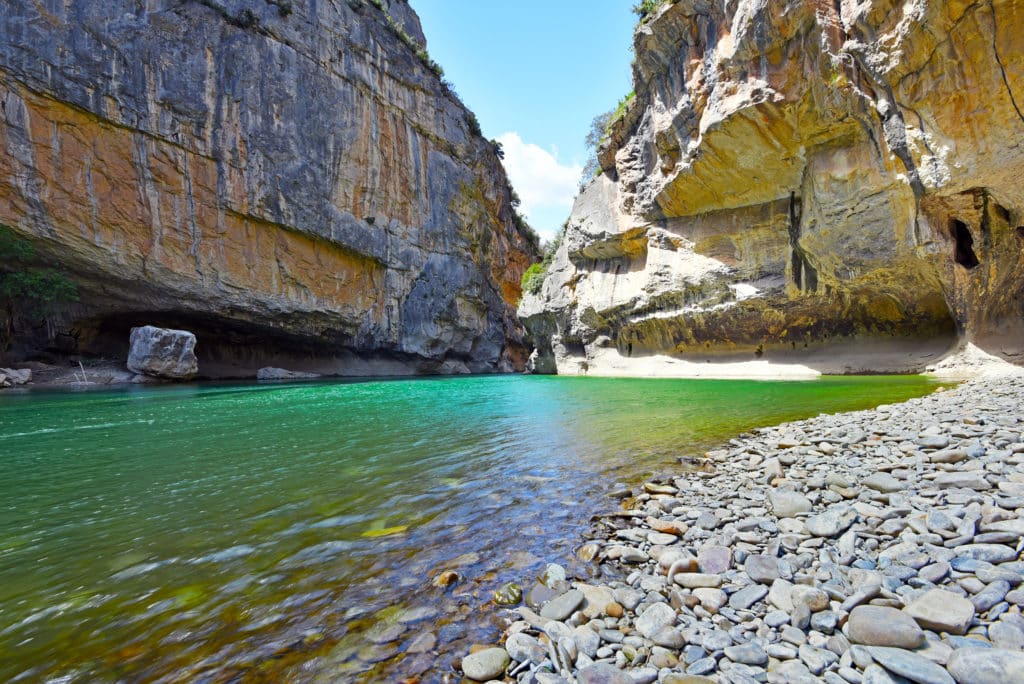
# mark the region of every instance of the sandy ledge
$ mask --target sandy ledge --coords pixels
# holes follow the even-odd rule
[[[1024,370],[969,348],[935,366],[934,373],[950,377],[975,376],[954,389],[871,410],[823,416],[756,430],[694,460],[705,468],[643,484],[604,518],[578,553],[600,579],[569,577],[561,566],[552,564],[538,582],[524,577],[525,604],[511,609],[503,643],[464,656],[461,667],[471,680],[499,679],[527,684],[611,684],[786,683],[933,682],[937,684],[999,684],[1024,680]]]

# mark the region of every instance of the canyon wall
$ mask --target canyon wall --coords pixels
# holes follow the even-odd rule
[[[132,325],[184,327],[197,333],[201,372],[206,375],[248,375],[268,363],[335,373],[508,371],[525,365],[523,331],[514,314],[521,276],[537,250],[515,225],[507,180],[494,148],[426,55],[420,22],[405,0],[0,0],[0,223],[33,244],[40,265],[56,265],[76,282],[80,299],[35,328],[24,320],[14,353],[43,349],[123,357]]]
[[[663,4],[635,30],[634,97],[613,124],[598,154],[602,172],[581,191],[541,290],[526,296],[519,310],[537,347],[532,366],[539,372],[582,373],[698,374],[716,361],[783,362],[827,372],[917,371],[965,339],[1010,361],[1024,362],[1024,32],[1024,4],[1011,0],[834,0],[680,0]]]

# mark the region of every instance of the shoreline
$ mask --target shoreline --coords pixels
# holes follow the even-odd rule
[[[538,582],[523,581],[524,604],[512,609],[502,643],[464,656],[461,667],[470,680],[483,681],[510,673],[517,681],[694,684],[705,682],[891,682],[902,676],[943,683],[1024,681],[1024,520],[1024,370],[969,347],[933,367],[934,376],[967,381],[953,389],[865,411],[828,415],[753,430],[704,455],[703,465],[715,464],[710,473],[676,467],[677,476],[646,483],[624,499],[622,508],[601,518],[577,555],[593,562],[598,579],[568,578],[562,566],[551,564]]]
[[[981,350],[972,344],[966,344],[930,365],[903,368],[891,367],[873,370],[852,365],[846,372],[828,372],[798,363],[775,363],[769,360],[724,361],[703,363],[661,356],[627,359],[608,349],[600,366],[590,368],[584,373],[563,373],[567,377],[703,379],[808,381],[825,376],[865,375],[925,375],[941,380],[961,381],[991,373],[1012,372],[1021,368]],[[340,375],[327,374],[304,377],[301,372],[293,373],[294,377],[266,378],[233,376],[227,377],[198,377],[185,383],[166,381],[137,374],[128,370],[122,362],[95,363],[85,367],[86,382],[81,381],[83,371],[77,366],[30,362],[11,364],[11,368],[32,370],[31,383],[3,389],[9,390],[114,388],[139,385],[154,386],[173,386],[179,384],[202,384],[228,382],[285,382],[348,379],[370,380],[380,378],[457,376],[465,373],[437,374],[400,374],[396,373]]]

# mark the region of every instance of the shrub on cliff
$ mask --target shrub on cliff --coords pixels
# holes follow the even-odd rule
[[[666,3],[666,0],[644,0],[633,6],[632,10],[638,17],[641,23],[645,21],[648,17],[656,12],[662,5]]]
[[[522,290],[531,294],[538,294],[551,264],[564,236],[567,226],[567,222],[555,237],[544,245],[544,255],[541,262],[531,265],[524,273],[521,282]]]
[[[53,268],[40,268],[31,265],[37,255],[32,244],[15,233],[11,227],[0,224],[0,309],[5,314],[0,325],[0,351],[6,350],[12,334],[15,318],[20,317],[43,319],[56,313],[62,304],[79,300],[77,286],[63,273]]]
[[[535,263],[528,268],[524,273],[522,277],[521,284],[523,292],[527,292],[531,294],[538,294],[542,286],[545,276],[545,269],[541,263]]]

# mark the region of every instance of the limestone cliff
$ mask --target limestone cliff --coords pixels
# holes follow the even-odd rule
[[[536,250],[515,228],[507,180],[493,148],[426,55],[419,20],[405,0],[86,0],[69,2],[0,1],[0,221],[32,241],[42,263],[58,263],[78,284],[80,301],[55,317],[33,343],[107,355],[126,353],[129,328],[142,323],[195,331],[202,374],[245,374],[272,364],[331,372],[443,372],[512,370],[525,362],[521,328],[513,315],[522,273]]]
[[[961,338],[1020,363],[1024,349],[1024,35],[1024,4],[1013,0],[779,0],[664,1],[635,31],[634,100],[614,123],[598,157],[604,171],[578,196],[566,233],[539,294],[527,297],[519,309],[538,347],[536,369],[551,372],[632,372],[641,359],[661,358],[663,369],[684,360],[756,359],[800,362],[829,372],[919,369]]]

